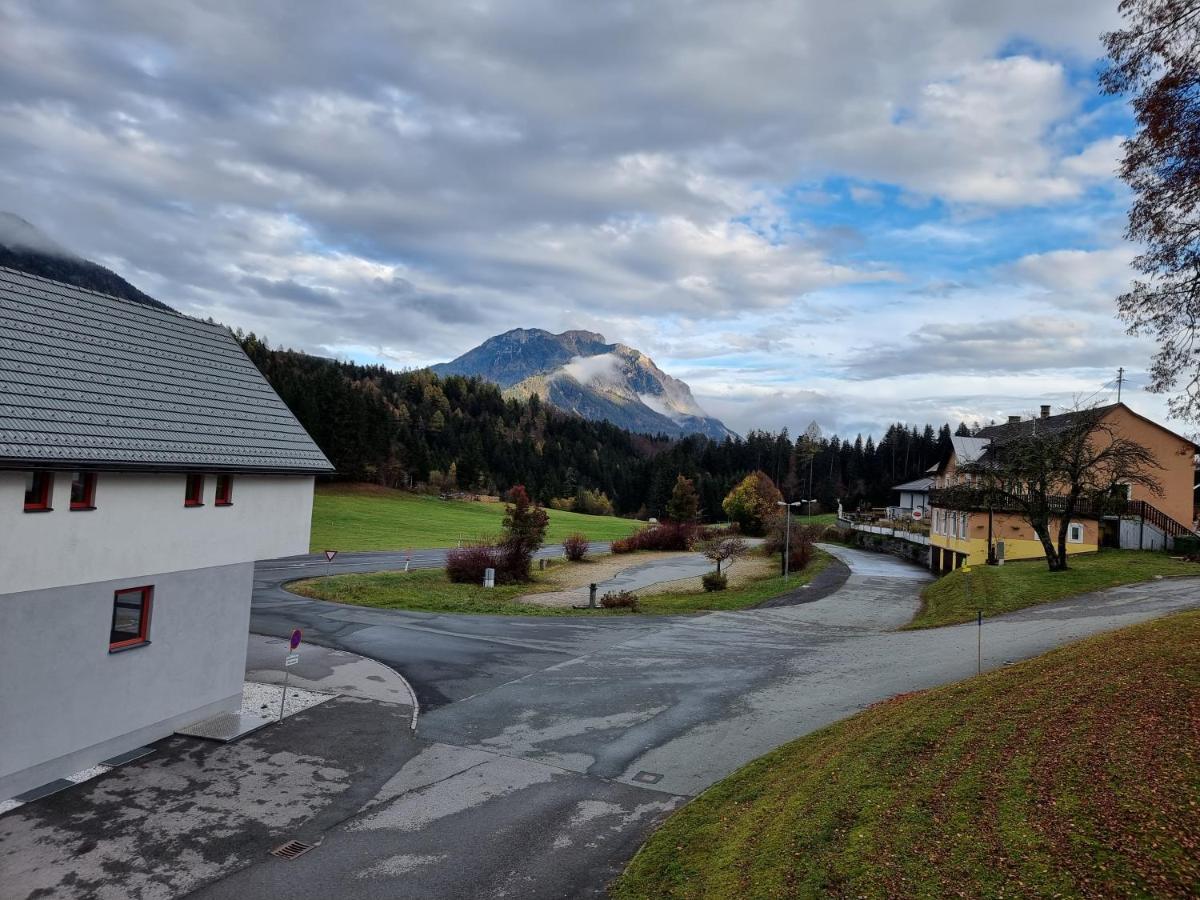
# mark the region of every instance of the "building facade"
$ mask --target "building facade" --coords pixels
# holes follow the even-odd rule
[[[332,468],[225,328],[180,315],[0,268],[0,643],[0,799],[10,797],[160,738],[199,720],[240,709],[254,560],[307,552],[314,476]]]
[[[1102,421],[1116,433],[1148,449],[1160,467],[1151,473],[1160,483],[1161,495],[1140,484],[1125,485],[1124,508],[1117,513],[1077,513],[1068,524],[1067,545],[1068,554],[1094,552],[1104,546],[1155,550],[1168,548],[1176,536],[1192,533],[1196,444],[1118,403],[1102,409]],[[1017,512],[949,509],[937,504],[937,490],[962,484],[971,478],[960,471],[961,467],[980,461],[994,444],[1000,444],[1019,435],[1022,429],[1064,427],[1072,413],[1052,417],[1045,405],[1038,420],[1011,418],[1007,424],[984,428],[971,437],[954,436],[952,453],[938,467],[931,495],[930,532],[930,569],[943,573],[962,566],[986,563],[989,557],[989,543],[1005,561],[1044,557],[1044,548],[1029,523]],[[1051,519],[1051,532],[1056,535],[1062,520]]]

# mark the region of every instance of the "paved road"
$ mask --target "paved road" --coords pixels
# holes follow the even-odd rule
[[[662,816],[715,781],[777,745],[901,692],[947,683],[975,674],[976,633],[973,625],[916,632],[894,631],[912,617],[926,573],[889,557],[830,546],[853,572],[840,590],[815,602],[789,607],[671,618],[537,619],[456,616],[356,609],[291,597],[278,590],[274,572],[260,580],[251,627],[275,635],[302,624],[317,640],[382,660],[408,677],[424,707],[416,734],[422,748],[361,814],[327,833],[320,848],[289,864],[289,887],[283,889],[271,864],[247,868],[201,892],[203,897],[562,897],[599,893]],[[990,620],[984,627],[984,668],[1035,655],[1070,640],[1200,604],[1199,578],[1123,588]]]

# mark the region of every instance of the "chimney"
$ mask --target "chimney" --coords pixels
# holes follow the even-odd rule
[[[1040,408],[1040,414],[1041,418],[1048,418],[1050,415],[1051,408],[1049,404],[1043,404]]]
[[[1008,415],[1008,424],[1015,424],[1020,423],[1021,419],[1020,415]]]

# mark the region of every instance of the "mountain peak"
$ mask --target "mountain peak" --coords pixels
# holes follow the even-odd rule
[[[526,397],[535,394],[550,404],[588,419],[605,420],[632,431],[675,436],[697,433],[721,440],[733,434],[720,421],[708,416],[695,401],[687,384],[664,373],[647,355],[622,343],[608,344],[602,334],[581,330],[571,330],[556,334],[540,329],[517,328],[485,340],[482,344],[450,362],[431,367],[434,374],[476,376],[495,383],[514,396]]]

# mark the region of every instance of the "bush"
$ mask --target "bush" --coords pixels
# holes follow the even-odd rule
[[[612,502],[603,492],[596,490],[591,490],[580,488],[573,499],[573,511],[580,513],[590,515],[613,516],[615,512]]]
[[[551,498],[548,505],[553,509],[560,511],[573,511],[575,508],[575,497],[562,497],[560,498]]]
[[[803,570],[811,560],[813,552],[813,544],[824,535],[825,527],[818,525],[802,525],[792,521],[790,538],[787,542],[790,557],[788,565],[789,572],[797,572]],[[785,546],[786,531],[785,518],[778,515],[773,522],[765,543],[765,549],[770,554],[782,554]]]
[[[618,592],[608,592],[603,595],[600,601],[600,605],[604,608],[628,608],[636,611],[638,609],[639,599],[635,593],[623,590]]]
[[[497,583],[503,583],[500,563],[501,557],[500,548],[489,542],[482,541],[473,544],[449,550],[446,559],[446,572],[450,582],[482,585],[486,568],[495,568]]]
[[[641,530],[628,537],[613,542],[610,549],[614,553],[625,553],[644,550],[665,551],[686,551],[692,549],[698,533],[698,527],[692,523],[667,521]]]
[[[573,562],[578,562],[584,559],[587,554],[590,547],[590,543],[585,535],[578,533],[573,533],[563,540],[563,548],[566,559]]]
[[[702,577],[702,583],[705,591],[709,592],[722,591],[726,589],[727,585],[727,576],[722,573],[714,572],[705,573]]]
[[[834,525],[828,525],[820,536],[820,541],[838,543],[846,545],[850,545],[854,543],[854,537],[855,533],[853,529],[844,529]]]
[[[533,555],[542,546],[549,521],[547,512],[533,503],[523,485],[516,485],[508,492],[505,518],[502,522],[505,534],[501,544],[497,579],[504,573],[504,583],[530,580],[530,571]]]

